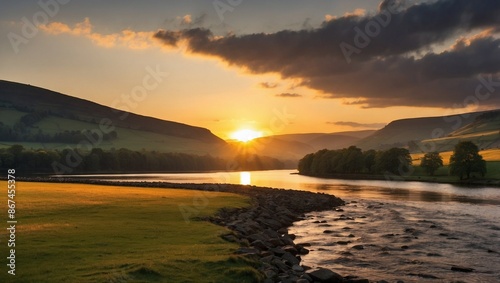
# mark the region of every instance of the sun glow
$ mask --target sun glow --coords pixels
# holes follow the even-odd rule
[[[243,185],[250,185],[251,183],[251,176],[250,172],[240,172],[240,184]]]
[[[247,142],[252,140],[256,138],[262,137],[262,132],[257,131],[249,129],[243,129],[232,133],[230,137],[233,139],[243,142]]]

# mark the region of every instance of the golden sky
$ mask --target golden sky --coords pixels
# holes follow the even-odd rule
[[[375,1],[272,1],[224,0],[206,1],[91,1],[46,0],[42,1],[10,1],[0,12],[0,30],[4,37],[0,44],[0,79],[30,84],[144,115],[208,128],[221,138],[229,138],[232,132],[249,127],[268,135],[277,134],[377,129],[395,119],[460,113],[498,107],[500,97],[476,92],[483,81],[498,82],[500,68],[499,41],[499,1],[453,1],[449,0],[412,1],[412,5],[393,0]]]

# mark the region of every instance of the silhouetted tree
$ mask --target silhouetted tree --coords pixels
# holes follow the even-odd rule
[[[369,150],[364,152],[363,153],[364,167],[367,173],[373,173],[375,168],[375,160],[377,152],[374,150]]]
[[[454,151],[450,159],[450,174],[453,175],[459,176],[461,181],[465,175],[469,180],[471,173],[478,172],[483,178],[486,173],[486,162],[479,153],[478,146],[472,142],[468,141],[464,141],[459,143],[455,146]]]
[[[412,161],[410,154],[408,150],[403,148],[391,148],[391,149],[379,153],[376,158],[376,166],[377,170],[381,173],[389,172],[397,175],[401,175],[403,173],[408,172],[411,165]]]
[[[323,173],[327,173],[325,172],[324,172],[327,166],[328,166],[327,163],[328,162],[326,158],[323,158],[323,154],[324,156],[328,151],[327,149],[323,149],[321,150],[320,150],[314,154],[314,158],[311,165],[311,173],[316,174]]]
[[[421,160],[420,166],[431,176],[433,176],[436,170],[441,167],[443,166],[443,162],[442,158],[439,154],[438,152],[429,152],[431,153],[426,153],[422,159]]]
[[[305,155],[303,158],[299,160],[298,166],[298,170],[300,174],[304,174],[306,175],[311,173],[311,168],[312,162],[314,158],[314,153],[312,153]]]
[[[363,154],[361,149],[356,147],[357,146],[351,146],[345,150],[343,156],[345,161],[343,171],[346,173],[358,173],[362,171],[364,166],[364,161]]]

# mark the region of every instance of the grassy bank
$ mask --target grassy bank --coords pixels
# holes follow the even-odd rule
[[[8,254],[6,228],[0,229],[0,253],[3,263],[0,272],[0,282],[252,282],[256,272],[248,262],[230,255],[239,246],[224,241],[218,236],[229,231],[206,221],[199,221],[192,218],[211,215],[223,207],[242,207],[248,205],[248,198],[234,194],[172,189],[154,189],[75,184],[63,184],[18,182],[17,186],[16,205],[17,226],[16,235],[16,277],[7,274],[6,258]],[[6,226],[7,208],[5,204],[1,223]],[[0,180],[0,187],[6,192],[7,183]],[[0,197],[1,203],[7,203],[7,193]]]

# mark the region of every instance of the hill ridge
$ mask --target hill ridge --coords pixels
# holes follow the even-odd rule
[[[14,106],[29,108],[42,111],[57,111],[61,114],[65,115],[78,114],[80,118],[92,120],[98,118],[107,118],[111,120],[114,126],[162,134],[170,136],[193,139],[209,143],[222,144],[226,143],[214,134],[208,129],[177,122],[165,120],[159,118],[142,115],[120,110],[91,101],[75,97],[55,91],[40,87],[22,83],[0,80],[0,101],[10,103]]]

